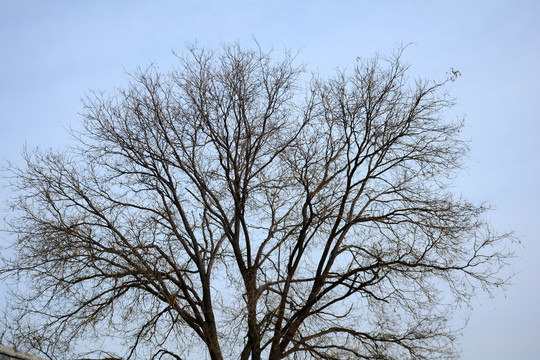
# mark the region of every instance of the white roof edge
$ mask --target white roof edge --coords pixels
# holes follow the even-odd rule
[[[45,360],[43,359],[33,355],[28,354],[0,345],[0,354],[2,354],[10,356],[16,358],[14,359],[29,360]]]

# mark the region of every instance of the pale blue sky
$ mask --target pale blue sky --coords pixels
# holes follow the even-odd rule
[[[182,51],[186,44],[196,40],[202,45],[215,48],[222,42],[237,41],[250,46],[253,35],[264,47],[300,49],[298,60],[324,74],[329,73],[337,66],[351,66],[356,56],[371,56],[376,52],[389,53],[400,43],[414,43],[405,52],[405,59],[412,64],[412,75],[442,79],[451,66],[464,74],[453,86],[453,93],[459,100],[454,114],[466,115],[467,123],[464,136],[473,140],[469,170],[456,180],[459,190],[472,199],[490,201],[498,209],[491,214],[493,226],[500,231],[515,230],[525,247],[517,250],[514,285],[493,300],[481,295],[475,300],[471,319],[462,339],[463,360],[540,360],[540,238],[538,206],[540,198],[540,140],[540,1],[291,1],[46,1],[0,0],[0,158],[18,162],[23,144],[62,147],[69,139],[64,127],[76,127],[79,122],[80,100],[88,89],[109,89],[125,84],[126,72],[153,62],[166,71],[176,62],[170,49]]]

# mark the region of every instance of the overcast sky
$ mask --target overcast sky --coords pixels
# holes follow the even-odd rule
[[[110,90],[127,82],[125,73],[155,62],[164,72],[176,64],[171,50],[182,52],[186,44],[196,41],[203,46],[216,47],[221,43],[237,41],[250,47],[255,36],[264,49],[299,49],[298,61],[323,74],[330,74],[337,67],[351,67],[355,58],[390,53],[399,44],[410,44],[403,57],[412,64],[411,73],[422,77],[440,79],[453,67],[463,74],[453,85],[452,92],[459,100],[454,115],[466,116],[465,137],[471,139],[471,157],[467,162],[469,170],[457,179],[457,190],[473,200],[487,200],[497,208],[490,215],[493,227],[499,231],[514,230],[524,247],[517,247],[514,268],[517,274],[506,293],[498,292],[494,300],[482,294],[474,301],[472,315],[462,338],[463,360],[540,360],[540,238],[538,205],[540,198],[540,140],[540,1],[455,1],[294,1],[52,1],[0,0],[0,160],[18,162],[23,145],[60,148],[68,143],[69,137],[65,129],[80,124],[81,99],[89,89]]]

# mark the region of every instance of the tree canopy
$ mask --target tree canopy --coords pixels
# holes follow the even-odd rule
[[[2,339],[53,359],[91,356],[76,354],[78,341],[110,338],[115,347],[94,349],[93,355],[133,358],[212,359],[428,359],[456,357],[451,312],[460,304],[467,304],[475,288],[504,284],[499,272],[508,256],[498,244],[509,236],[492,232],[483,217],[487,205],[472,203],[452,192],[449,186],[468,149],[459,134],[464,122],[445,118],[445,111],[455,103],[447,91],[457,72],[440,81],[409,79],[400,49],[393,56],[358,59],[350,71],[337,71],[333,77],[309,76],[289,52],[279,55],[232,44],[215,51],[194,47],[180,57],[177,69],[163,74],[155,66],[132,73],[128,85],[110,95],[96,91],[84,101],[84,129],[74,134],[79,145],[60,151],[27,150],[24,166],[10,168],[15,197],[9,224],[14,255],[3,259],[1,275],[22,285],[11,295]]]

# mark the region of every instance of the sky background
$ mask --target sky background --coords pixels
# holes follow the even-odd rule
[[[172,50],[182,52],[187,44],[195,42],[212,49],[234,40],[251,47],[254,36],[263,48],[299,50],[298,62],[329,76],[336,67],[351,68],[357,56],[368,57],[376,53],[389,54],[400,44],[410,44],[403,58],[411,64],[411,75],[442,80],[451,67],[463,74],[453,85],[452,92],[459,103],[449,116],[466,116],[465,138],[471,139],[471,156],[467,161],[467,169],[456,181],[456,188],[471,200],[491,202],[497,209],[489,214],[494,228],[502,232],[512,230],[523,245],[515,247],[514,270],[517,274],[506,292],[496,292],[494,300],[482,294],[475,299],[469,323],[460,340],[464,360],[540,360],[540,238],[538,205],[540,198],[540,140],[540,1],[455,1],[141,1],[52,1],[0,0],[0,161],[20,162],[23,145],[61,148],[70,142],[66,128],[76,128],[80,122],[81,100],[90,89],[110,90],[127,82],[126,72],[154,63],[165,71],[176,65]],[[7,241],[0,234],[0,245]],[[8,194],[4,188],[0,193],[4,197]]]

